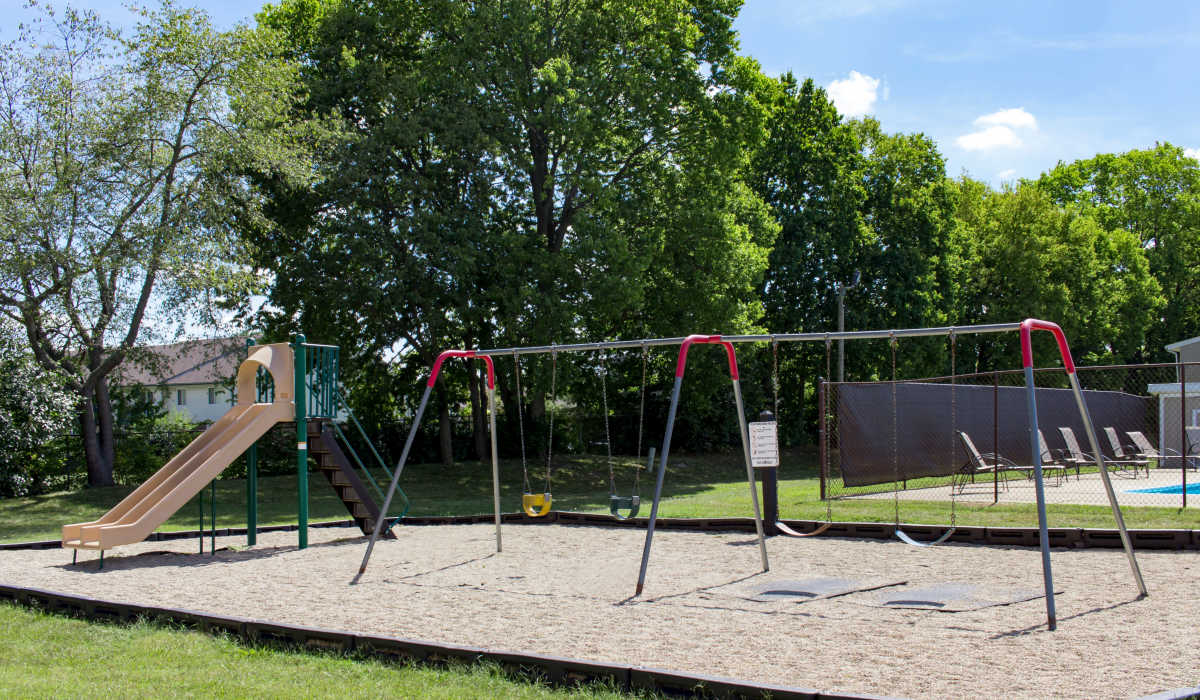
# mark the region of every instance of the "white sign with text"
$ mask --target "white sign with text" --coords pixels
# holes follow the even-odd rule
[[[777,434],[777,422],[753,422],[748,424],[751,461],[753,467],[758,468],[775,467],[779,466],[779,454]]]

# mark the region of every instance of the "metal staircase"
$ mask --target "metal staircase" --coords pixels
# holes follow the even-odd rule
[[[309,422],[309,455],[317,464],[320,470],[346,507],[348,512],[363,533],[369,535],[373,532],[380,510],[377,494],[372,493],[372,486],[362,479],[338,443],[339,428],[326,419]],[[386,538],[394,539],[395,535],[388,527],[382,535]],[[368,478],[373,480],[369,473],[364,471]]]

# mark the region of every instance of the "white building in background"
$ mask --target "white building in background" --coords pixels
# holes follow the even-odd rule
[[[1158,398],[1159,426],[1158,445],[1173,454],[1185,453],[1189,455],[1200,454],[1200,386],[1200,364],[1186,365],[1182,367],[1182,377],[1177,375],[1174,382],[1149,384],[1148,392]],[[1165,349],[1175,354],[1180,363],[1200,363],[1200,336],[1165,345]],[[1185,430],[1180,431],[1181,416]],[[1181,394],[1184,402],[1181,409]]]
[[[196,340],[164,345],[138,347],[121,365],[117,371],[113,384],[122,389],[140,387],[169,412],[180,413],[193,422],[212,422],[224,415],[234,403],[233,382],[238,366],[246,355],[246,337],[233,337],[208,340]]]

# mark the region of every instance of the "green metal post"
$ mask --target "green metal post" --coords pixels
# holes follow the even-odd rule
[[[307,431],[306,408],[307,410],[305,335],[299,334],[295,337],[294,350],[295,376],[294,386],[295,412],[297,431],[298,507],[298,547],[302,549],[307,548],[308,536],[307,530],[308,522]]]
[[[199,538],[199,554],[203,555],[204,537],[204,518],[203,489],[201,489],[197,495],[199,518],[199,526],[198,530]]]
[[[216,478],[211,482],[210,501],[210,524],[211,528],[210,533],[210,556],[215,556],[216,518]]]
[[[257,441],[248,448],[246,455],[247,481],[247,546],[256,545],[257,535]],[[247,338],[247,357],[250,349],[255,344],[253,339]]]

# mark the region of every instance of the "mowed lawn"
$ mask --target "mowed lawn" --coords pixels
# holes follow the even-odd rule
[[[594,685],[570,689],[553,688],[508,676],[495,665],[405,666],[329,653],[297,652],[240,644],[230,639],[150,624],[116,625],[94,623],[26,610],[6,603],[0,606],[0,696],[10,698],[160,698],[164,697],[249,698],[342,697],[353,698],[574,698],[593,700],[641,697]]]
[[[738,454],[697,455],[671,454],[659,514],[660,518],[749,517],[752,513],[744,466]],[[59,539],[61,525],[98,518],[133,489],[132,485],[0,500],[0,542]],[[410,515],[458,515],[488,513],[492,510],[491,464],[471,461],[448,467],[435,464],[409,465],[399,482],[411,501]],[[555,469],[551,485],[554,509],[587,512],[608,512],[609,476],[605,457],[565,456]],[[783,519],[826,520],[826,503],[820,499],[817,459],[814,450],[798,450],[787,453],[780,471],[780,509]],[[258,507],[260,525],[296,523],[297,481],[295,475],[260,477]],[[1032,504],[972,504],[957,502],[956,522],[963,525],[1036,527],[1036,510]],[[1151,507],[1125,507],[1126,524],[1134,528],[1200,528],[1200,510]],[[891,499],[834,499],[829,506],[835,521],[890,522],[896,517]],[[238,479],[217,481],[217,526],[221,528],[246,526],[246,481]],[[1051,505],[1049,509],[1050,526],[1113,528],[1111,511],[1104,505]],[[309,473],[310,521],[345,520],[349,515],[319,472]],[[655,477],[630,458],[618,458],[615,478],[620,496],[634,493],[635,473],[640,472],[638,491],[644,502],[639,515],[648,516]],[[899,514],[902,522],[934,524],[950,522],[950,504],[944,501],[902,500]],[[519,511],[523,480],[520,462],[501,462],[501,508],[511,512]],[[162,530],[194,530],[199,526],[199,504],[195,498],[164,524]],[[544,489],[545,467],[531,467],[529,475],[534,491]],[[204,518],[209,524],[210,490],[204,490]]]

